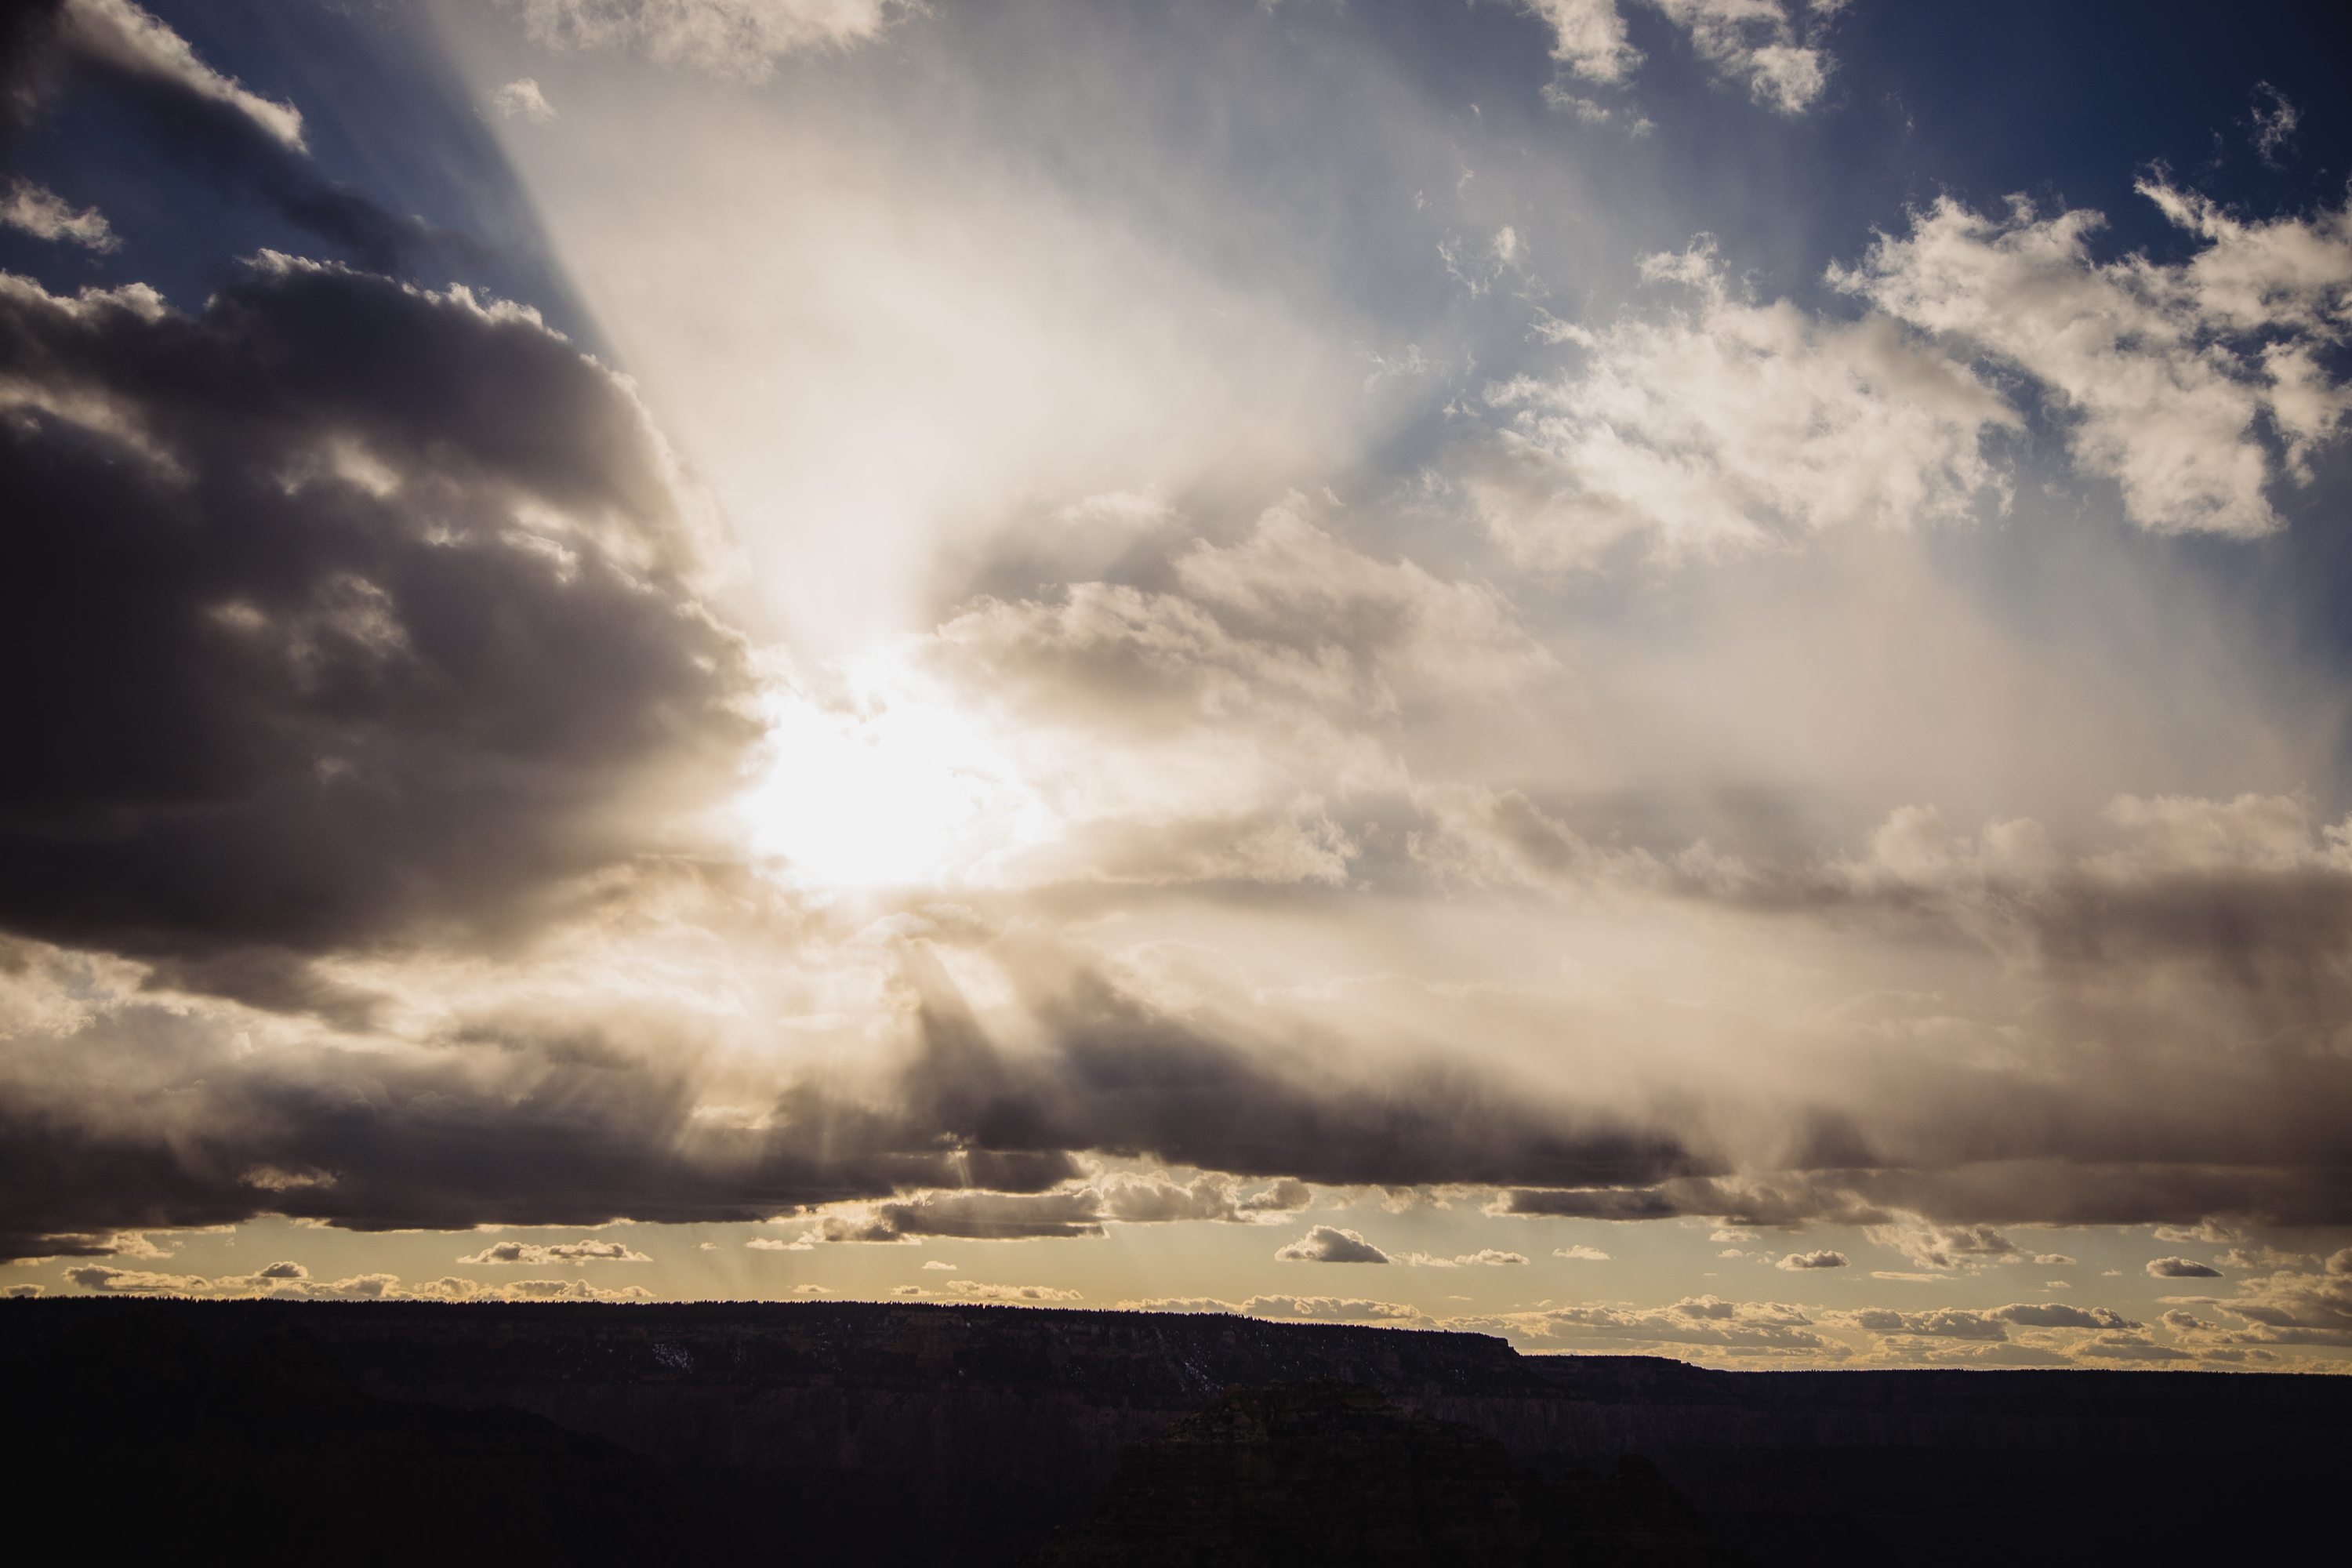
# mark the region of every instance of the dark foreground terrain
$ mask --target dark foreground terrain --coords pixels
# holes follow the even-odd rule
[[[1524,1356],[1485,1336],[1183,1316],[964,1307],[796,1304],[633,1306],[34,1301],[0,1302],[0,1441],[19,1519],[45,1518],[110,1551],[202,1547],[462,1562],[513,1552],[602,1559],[735,1551],[781,1562],[1087,1564],[2103,1561],[2123,1552],[2247,1552],[2332,1526],[2352,1446],[2352,1379],[2118,1372],[1716,1373],[1654,1358]]]

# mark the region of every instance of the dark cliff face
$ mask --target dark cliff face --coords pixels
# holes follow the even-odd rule
[[[1187,1316],[853,1303],[635,1306],[32,1301],[0,1303],[0,1427],[26,1489],[106,1506],[128,1477],[171,1492],[187,1518],[247,1528],[262,1499],[385,1521],[362,1540],[491,1538],[609,1552],[638,1528],[667,1546],[737,1543],[812,1560],[977,1563],[1014,1561],[1093,1513],[1127,1457],[1241,1388],[1335,1382],[1374,1392],[1398,1414],[1464,1429],[1549,1487],[1603,1486],[1585,1502],[1605,1506],[1627,1455],[1649,1460],[1720,1542],[1750,1560],[2053,1561],[2210,1534],[2240,1544],[2338,1486],[2352,1429],[2352,1380],[2120,1372],[1721,1373],[1652,1358],[1528,1357],[1481,1336]],[[2180,1499],[2266,1498],[2261,1510]]]
[[[1089,1521],[1060,1533],[1033,1562],[1035,1568],[1286,1568],[1312,1564],[1406,1568],[1475,1563],[1508,1568],[1573,1563],[1675,1564],[1719,1562],[1695,1511],[1637,1459],[1609,1479],[1577,1472],[1550,1481],[1516,1465],[1500,1441],[1471,1427],[1404,1410],[1358,1384],[1319,1382],[1234,1389],[1129,1452]]]

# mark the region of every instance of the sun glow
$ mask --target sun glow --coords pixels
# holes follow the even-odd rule
[[[892,653],[831,661],[825,689],[789,679],[772,685],[762,703],[767,731],[752,781],[736,803],[751,848],[792,880],[814,888],[847,890],[984,880],[992,861],[1046,837],[1053,816],[1024,777],[1013,752],[981,714],[956,701]]]

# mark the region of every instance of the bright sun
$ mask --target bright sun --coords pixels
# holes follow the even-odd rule
[[[1042,838],[1050,817],[1004,744],[973,711],[958,704],[891,653],[839,660],[829,669],[838,681],[831,700],[780,681],[762,701],[768,728],[757,773],[738,803],[753,851],[781,863],[784,875],[808,887],[847,890],[957,882],[975,876],[987,858]]]

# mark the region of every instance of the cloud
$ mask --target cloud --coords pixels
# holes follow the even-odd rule
[[[0,472],[25,513],[44,519],[34,559],[0,586],[0,716],[53,739],[0,763],[0,926],[150,958],[181,985],[326,1012],[364,1005],[318,982],[305,958],[449,923],[491,936],[566,879],[621,861],[643,847],[614,808],[724,789],[750,729],[731,706],[747,684],[740,645],[701,616],[682,577],[691,556],[663,447],[627,386],[518,308],[266,253],[186,317],[137,285],[59,298],[22,279],[0,278],[0,364],[8,374]]]
[[[503,117],[511,120],[519,119],[540,124],[551,122],[557,117],[557,112],[533,78],[523,77],[503,85],[492,94],[492,104]]]
[[[1415,1267],[1447,1268],[1472,1267],[1525,1265],[1529,1261],[1524,1254],[1494,1248],[1484,1248],[1475,1252],[1449,1258],[1422,1253],[1405,1254],[1396,1260]],[[1321,1258],[1326,1261],[1370,1260],[1346,1258]],[[1353,1232],[1339,1232],[1343,1236],[1352,1236]],[[1300,1242],[1298,1246],[1305,1247],[1308,1242]]]
[[[1832,267],[1830,283],[1874,309],[1853,321],[1820,317],[1782,300],[1760,304],[1725,272],[1711,238],[1643,262],[1645,280],[1683,289],[1688,302],[1591,327],[1551,321],[1546,335],[1581,353],[1581,367],[1558,378],[1523,374],[1488,387],[1485,401],[1508,422],[1465,484],[1486,527],[1527,565],[1593,568],[1623,549],[1673,561],[1759,549],[1837,527],[1905,528],[2008,506],[2027,417],[2005,386],[2021,374],[2042,395],[2078,468],[2118,484],[2126,514],[2152,531],[2262,534],[2281,525],[2265,491],[2277,479],[2308,479],[2314,457],[2339,437],[2352,405],[2329,353],[2352,323],[2352,208],[2264,221],[2239,217],[2200,195],[2149,177],[2137,187],[2198,247],[2186,260],[2097,259],[2090,243],[2105,218],[2084,209],[2044,217],[2018,197],[2005,219],[1987,218],[1948,197],[1913,216],[1906,234],[1880,236],[1858,265]]]
[[[2251,114],[2255,149],[2264,163],[2275,166],[2281,160],[2281,154],[2291,150],[2301,119],[2300,110],[2267,80],[2256,83]]]
[[[1958,1269],[1987,1261],[2007,1261],[2021,1257],[2021,1249],[2008,1237],[1990,1226],[1941,1226],[1915,1222],[1866,1227],[1865,1233],[1874,1244],[1891,1248],[1923,1268]]]
[[[1552,31],[1552,58],[1576,75],[1595,82],[1616,83],[1625,80],[1642,61],[1643,54],[1629,43],[1625,21],[1614,0],[1526,0],[1526,9]]]
[[[522,1301],[631,1301],[654,1300],[654,1292],[640,1285],[614,1288],[597,1287],[577,1278],[562,1279],[529,1279],[465,1292],[465,1299],[490,1299]]]
[[[1987,455],[1988,442],[2021,423],[1995,390],[1964,364],[1881,315],[1845,324],[1812,317],[1785,300],[1759,304],[1726,275],[1710,239],[1682,253],[1652,256],[1642,266],[1645,279],[1682,289],[1690,303],[1649,315],[1628,314],[1598,330],[1562,325],[1558,336],[1581,352],[1581,369],[1552,381],[1526,376],[1488,388],[1487,404],[1510,415],[1499,448],[1471,480],[1472,497],[1490,530],[1526,563],[1556,568],[1598,566],[1612,550],[1633,545],[1669,561],[1746,551],[1839,527],[1907,528],[1925,521],[1965,518],[1977,504],[2000,505],[2007,487]]]
[[[2317,357],[2346,331],[2352,295],[2352,208],[2265,221],[2240,219],[2204,196],[2148,176],[2136,187],[2185,236],[2203,243],[2184,260],[2168,265],[2137,253],[2101,262],[2090,247],[2105,216],[2084,208],[2044,216],[2024,197],[2012,197],[2005,217],[1984,217],[1949,196],[1912,216],[1907,234],[1881,236],[1858,266],[1831,269],[1832,283],[1937,339],[2029,375],[2046,392],[2078,467],[2118,484],[2127,515],[2151,531],[2257,535],[2281,526],[2264,489],[2277,476],[2307,477],[2310,456],[2340,434],[2352,397]]]
[[[2179,1362],[2191,1359],[2189,1352],[2172,1346],[2157,1343],[2142,1334],[2107,1334],[2096,1337],[2076,1347],[2074,1354],[2102,1359],[2144,1362]]]
[[[1250,533],[1224,546],[1197,540],[1169,560],[1173,589],[1160,594],[1108,583],[1068,584],[1053,600],[974,600],[936,632],[936,657],[946,670],[985,678],[975,690],[1045,718],[1088,721],[1105,742],[1130,742],[1202,727],[1247,733],[1268,721],[1294,731],[1301,720],[1397,716],[1476,696],[1498,696],[1558,668],[1550,654],[1518,624],[1507,600],[1485,584],[1438,577],[1410,560],[1382,560],[1355,549],[1318,522],[1316,504],[1296,494],[1261,513]]]
[[[1319,1224],[1302,1237],[1278,1249],[1275,1255],[1278,1260],[1332,1263],[1360,1263],[1386,1264],[1391,1260],[1385,1252],[1365,1240],[1360,1232]]]
[[[108,1255],[129,1225],[220,1225],[268,1211],[362,1228],[603,1225],[614,1220],[744,1222],[814,1209],[809,1241],[1097,1235],[1106,1225],[1184,1219],[1259,1224],[1307,1203],[1308,1181],[1477,1180],[1488,1173],[1601,1177],[1682,1166],[1687,1153],[1607,1118],[1469,1077],[1407,1067],[1402,1082],[1318,1080],[1297,1061],[1160,1012],[1089,961],[1051,949],[1013,965],[1045,1048],[1007,1051],[992,1042],[935,958],[904,948],[916,1048],[865,1090],[761,1066],[756,1109],[702,1114],[706,1078],[729,1068],[707,1025],[643,1003],[583,1002],[572,1017],[541,995],[532,1011],[458,1017],[407,1034],[317,1038],[312,1022],[224,1003],[153,1000],[131,964],[93,984],[86,957],[30,946],[23,967],[0,978],[0,1003],[62,1021],[18,1042],[0,1081],[0,1243],[21,1256]],[[1212,1179],[1130,1173],[1087,1179],[1070,1152],[1087,1149],[1198,1168]],[[185,1085],[169,1099],[105,1092],[116,1082]],[[1305,1167],[1281,1181],[1213,1173],[1267,1164]],[[169,1105],[170,1120],[119,1110],[122,1104]],[[599,944],[577,955],[592,971],[610,956]]]
[[[1204,1173],[1181,1185],[1162,1173],[1114,1173],[1098,1179],[1093,1189],[1099,1194],[1104,1218],[1119,1223],[1163,1223],[1184,1220],[1237,1223],[1276,1219],[1307,1206],[1311,1197],[1306,1184],[1286,1177],[1245,1196],[1241,1183],[1213,1173]]]
[[[121,243],[102,213],[93,206],[76,211],[68,203],[45,187],[20,178],[11,178],[0,196],[0,226],[11,227],[42,239],[72,244],[101,254],[116,250]]]
[[[1105,1215],[1098,1195],[1090,1188],[1042,1193],[938,1192],[868,1205],[863,1213],[823,1215],[814,1234],[821,1240],[835,1242],[903,1242],[924,1237],[993,1239],[1101,1236]]]
[[[1694,52],[1725,79],[1744,84],[1756,102],[1783,114],[1796,115],[1813,106],[1822,95],[1834,65],[1829,54],[1809,42],[1840,6],[1813,0],[1650,0],[1670,21],[1688,34]]]
[[[1666,1307],[1572,1306],[1507,1314],[1492,1320],[1471,1320],[1535,1338],[1598,1342],[1625,1348],[1643,1346],[1702,1348],[1733,1356],[1796,1354],[1834,1360],[1848,1354],[1845,1346],[1816,1331],[1812,1320],[1798,1307],[1780,1303],[1736,1302],[1709,1295],[1685,1298]]]
[[[210,1281],[203,1277],[140,1270],[125,1270],[104,1265],[84,1265],[67,1268],[63,1273],[68,1281],[93,1292],[113,1294],[200,1295],[211,1289]]]
[[[2219,1269],[2201,1262],[2183,1258],[2170,1257],[2149,1260],[2146,1266],[2146,1271],[2152,1279],[2217,1279],[2221,1277]]]
[[[1990,1342],[2006,1342],[2010,1327],[2116,1331],[2137,1330],[2143,1326],[2107,1308],[2083,1309],[2055,1302],[2038,1304],[2018,1303],[1990,1310],[1941,1309],[1921,1311],[1866,1309],[1835,1315],[1836,1320],[1876,1335]]]
[[[505,0],[520,12],[529,36],[541,45],[560,48],[630,48],[661,63],[750,81],[766,80],[782,58],[800,53],[848,48],[874,40],[898,17],[922,10],[917,0]]]
[[[1576,1244],[1566,1247],[1554,1249],[1553,1256],[1571,1260],[1597,1262],[1610,1260],[1610,1253],[1583,1244]]]
[[[151,145],[187,174],[219,187],[258,194],[291,223],[343,248],[352,258],[377,271],[397,270],[409,258],[473,255],[471,244],[413,217],[393,214],[352,189],[324,178],[310,162],[302,117],[292,105],[264,97],[208,66],[170,26],[128,0],[65,0],[65,4],[34,8],[18,25],[18,80],[0,112],[22,121],[61,95],[92,89],[127,109]]]
[[[1419,1309],[1409,1304],[1324,1296],[1255,1295],[1240,1305],[1239,1311],[1250,1316],[1301,1318],[1321,1321],[1389,1322],[1419,1321],[1423,1315]]]
[[[1566,1180],[1643,1179],[1704,1163],[1673,1138],[1583,1108],[1410,1058],[1362,1081],[1334,1074],[1331,1053],[1265,1034],[1226,1036],[1209,1016],[1165,1013],[1119,976],[1066,952],[1025,948],[1003,953],[1023,990],[1023,1005],[1051,1049],[1017,1056],[999,1049],[942,965],[919,950],[908,952],[908,979],[921,993],[925,1053],[906,1083],[924,1116],[966,1131],[974,1144],[1098,1150],[1221,1173],[1282,1169],[1299,1181],[1336,1185],[1407,1182],[1490,1183],[1522,1172]]]
[[[290,104],[263,98],[207,66],[167,24],[129,0],[68,0],[58,12],[61,38],[79,57],[127,77],[152,80],[160,90],[209,102],[235,114],[256,131],[293,153],[306,152],[301,114]]]
[[[2059,1328],[2136,1329],[2142,1326],[2108,1308],[2079,1309],[2064,1303],[2015,1304],[1994,1310],[1991,1315],[2015,1325],[2029,1327]]]
[[[1221,1313],[1276,1319],[1305,1319],[1313,1321],[1365,1323],[1421,1323],[1425,1316],[1419,1308],[1409,1304],[1324,1296],[1256,1295],[1237,1302],[1205,1297],[1135,1300],[1118,1302],[1118,1310]]]
[[[1721,79],[1745,86],[1755,101],[1783,114],[1799,114],[1820,100],[1834,63],[1818,45],[1818,37],[1840,5],[1804,0],[1644,0],[1687,37],[1691,49]],[[1566,70],[1587,80],[1613,85],[1626,81],[1644,58],[1628,40],[1626,23],[1617,0],[1526,0],[1526,9],[1544,23],[1552,35],[1552,58]]]
[[[1785,1270],[1804,1270],[1847,1268],[1850,1261],[1845,1254],[1834,1250],[1822,1249],[1806,1252],[1787,1254],[1779,1258],[1775,1266]]]
[[[278,1261],[248,1275],[206,1277],[127,1269],[96,1264],[69,1267],[62,1272],[68,1282],[96,1294],[220,1298],[273,1297],[309,1300],[374,1300],[395,1296],[436,1293],[436,1288],[403,1289],[396,1276],[373,1272],[330,1281],[316,1279],[306,1267],[295,1261]]]
[[[836,1242],[899,1242],[929,1236],[992,1239],[1099,1236],[1107,1224],[1161,1224],[1185,1221],[1243,1224],[1272,1221],[1306,1205],[1310,1195],[1305,1184],[1286,1177],[1250,1193],[1250,1183],[1213,1172],[1180,1184],[1163,1172],[1109,1172],[1087,1184],[1041,1192],[932,1191],[821,1216],[806,1239]],[[1050,1179],[1070,1172],[1067,1157],[1057,1153],[1033,1161],[1036,1175]]]
[[[2261,1278],[2241,1281],[2237,1297],[2210,1301],[2210,1306],[2243,1321],[2247,1331],[2232,1336],[2229,1342],[2242,1344],[2352,1346],[2352,1247],[2331,1254],[2316,1270],[2282,1269]]]
[[[1078,1289],[1034,1285],[1003,1285],[957,1279],[945,1282],[945,1289],[966,1300],[1013,1302],[1059,1302],[1083,1300],[1084,1293]]]
[[[544,1266],[551,1263],[584,1264],[593,1262],[651,1262],[650,1257],[618,1242],[583,1238],[576,1242],[546,1244],[504,1241],[488,1245],[475,1254],[456,1259],[462,1264]]]

